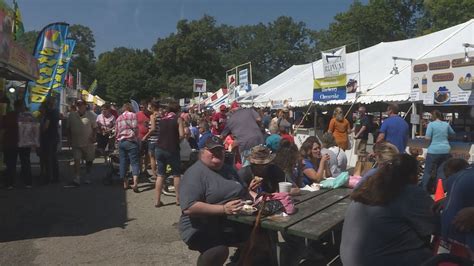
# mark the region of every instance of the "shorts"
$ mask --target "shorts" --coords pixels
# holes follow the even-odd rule
[[[157,144],[156,142],[148,142],[147,149],[148,147],[148,153],[153,155],[154,156],[156,152]]]
[[[180,176],[181,172],[180,173],[180,168],[181,164],[179,151],[172,153],[163,149],[156,147],[155,152],[155,158],[157,162],[157,172],[159,176],[166,177],[166,169],[167,165],[170,165],[171,169],[171,175],[174,176]]]
[[[356,144],[355,146],[356,150],[356,154],[359,155],[366,155],[367,151],[366,153],[367,140],[363,139],[356,139]]]
[[[93,145],[87,145],[89,146],[77,147],[72,147],[73,155],[74,160],[79,160],[83,159],[89,162],[94,160],[95,158],[95,146]]]

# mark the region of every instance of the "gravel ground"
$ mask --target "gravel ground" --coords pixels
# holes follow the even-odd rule
[[[70,167],[64,162],[61,167],[61,183],[44,186],[34,186],[31,190],[19,187],[9,191],[0,189],[0,265],[29,265],[33,264],[46,265],[74,264],[127,265],[141,264],[158,265],[195,265],[199,253],[188,250],[185,244],[180,240],[177,225],[181,210],[176,206],[174,197],[165,196],[161,197],[166,206],[158,209],[154,208],[154,192],[152,185],[144,182],[140,185],[141,193],[136,194],[130,190],[124,191],[120,185],[112,186],[101,185],[101,178],[105,175],[106,167],[97,159],[91,177],[93,184],[83,185],[79,188],[66,189],[61,186],[72,176]],[[37,174],[37,164],[32,169]]]

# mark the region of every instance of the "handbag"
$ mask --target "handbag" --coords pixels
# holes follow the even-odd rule
[[[257,196],[256,205],[257,209],[262,210],[262,214],[265,216],[269,216],[277,213],[283,210],[287,214],[293,214],[296,210],[293,202],[289,193],[285,192],[276,192],[278,193],[266,194],[263,196]]]

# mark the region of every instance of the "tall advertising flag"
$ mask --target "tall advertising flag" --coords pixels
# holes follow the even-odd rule
[[[16,1],[15,0],[13,1],[14,5],[14,16],[15,16],[13,28],[13,32],[14,40],[18,40],[24,33],[24,27],[21,14]]]
[[[73,52],[74,48],[75,48],[76,42],[74,39],[66,39],[64,42],[58,62],[56,70],[56,73],[54,77],[52,88],[55,92],[59,92],[64,86],[64,84]]]
[[[53,23],[46,26],[40,33],[37,39],[34,55],[39,61],[39,69],[40,76],[38,80],[29,83],[29,87],[31,91],[30,96],[30,109],[33,113],[38,110],[40,105],[46,98],[50,92],[56,79],[57,69],[62,56],[62,51],[68,32],[69,24],[65,23]]]

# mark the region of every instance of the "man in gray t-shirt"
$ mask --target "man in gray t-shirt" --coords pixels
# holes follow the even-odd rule
[[[204,258],[207,250],[219,247],[225,248],[231,244],[243,242],[249,234],[243,232],[247,229],[238,228],[236,225],[227,223],[225,216],[237,213],[242,205],[241,200],[249,199],[248,191],[233,168],[224,164],[224,156],[225,150],[221,139],[214,135],[206,141],[205,146],[201,151],[199,160],[194,164],[185,172],[180,184],[180,204],[182,211],[179,227],[181,237],[191,250],[198,250]],[[219,256],[212,255],[214,263],[216,258],[219,263]],[[228,251],[221,254],[227,258]],[[219,264],[214,265],[222,265],[225,261]]]
[[[230,132],[236,138],[241,156],[245,158],[248,154],[251,148],[258,145],[264,144],[264,139],[263,134],[260,128],[261,117],[254,109],[250,108],[248,109],[235,109],[230,116],[227,121],[226,126],[222,132],[222,136],[227,136]],[[248,165],[243,160],[244,165]]]

